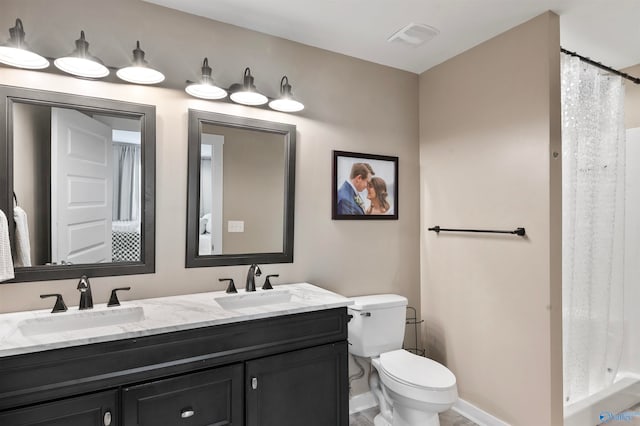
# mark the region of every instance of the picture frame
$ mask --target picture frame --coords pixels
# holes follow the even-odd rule
[[[372,154],[333,150],[332,180],[332,220],[398,220],[399,191],[398,174],[398,157]]]

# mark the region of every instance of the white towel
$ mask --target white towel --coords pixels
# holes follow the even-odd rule
[[[32,266],[31,263],[30,246],[28,220],[26,212],[20,206],[14,206],[14,220],[16,225],[15,232],[15,257],[16,257],[14,265],[16,267],[28,267]]]
[[[9,280],[14,278],[14,273],[9,236],[9,231],[8,222],[5,213],[0,209],[0,281]]]

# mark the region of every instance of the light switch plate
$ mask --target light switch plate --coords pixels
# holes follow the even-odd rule
[[[232,220],[228,221],[228,232],[232,233],[233,232],[244,232],[244,221],[230,221]]]

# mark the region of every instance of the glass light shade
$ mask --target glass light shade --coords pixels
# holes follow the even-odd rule
[[[262,105],[268,102],[268,98],[260,93],[252,91],[246,91],[238,91],[231,94],[230,97],[234,102],[246,105],[254,106],[258,105]]]
[[[108,68],[98,62],[90,59],[67,56],[68,57],[59,58],[54,61],[54,65],[58,68],[63,71],[77,76],[91,78],[101,78],[107,76],[109,72]]]
[[[189,85],[185,89],[185,91],[192,96],[205,99],[221,99],[227,97],[227,92],[223,89],[211,84],[203,83],[194,83]]]
[[[131,66],[119,69],[115,74],[121,79],[128,82],[138,84],[155,84],[164,81],[165,77],[162,73],[148,66],[148,62],[144,58],[145,53],[141,50],[139,41],[137,41],[136,47],[133,51],[133,62]]]
[[[304,105],[301,103],[292,99],[276,99],[269,102],[269,107],[275,110],[283,112],[296,112],[300,111],[304,109]]]
[[[76,48],[72,53],[64,57],[55,60],[54,65],[61,70],[70,74],[82,77],[91,78],[100,78],[109,75],[109,69],[97,58],[90,55],[88,50],[89,44],[85,39],[84,31],[81,31],[81,38],[75,41]]]
[[[25,34],[21,19],[16,19],[16,25],[9,29],[10,37],[6,44],[0,46],[0,62],[15,67],[30,69],[42,69],[49,66],[49,61],[42,56],[30,51],[24,40]]]
[[[252,106],[262,105],[268,102],[268,98],[257,91],[257,90],[254,84],[254,79],[248,66],[244,71],[243,84],[235,84],[231,86],[230,91],[232,92],[230,96],[231,100],[237,103]]]
[[[16,47],[6,46],[0,46],[0,62],[11,66],[28,69],[42,69],[47,68],[50,64],[48,60],[40,55],[25,49]]]
[[[128,82],[138,84],[156,84],[164,81],[165,77],[162,73],[149,67],[132,65],[134,66],[122,68],[117,71],[116,75],[121,79]]]
[[[297,101],[293,99],[291,91],[291,86],[288,81],[288,76],[283,76],[280,83],[280,98],[273,100],[269,103],[270,108],[278,111],[285,112],[296,112],[300,111],[305,108],[302,103]]]
[[[204,99],[221,99],[227,97],[227,92],[223,89],[215,85],[211,76],[212,70],[208,63],[208,59],[205,56],[201,70],[201,79],[199,83],[190,83],[185,89],[186,92],[192,96]]]

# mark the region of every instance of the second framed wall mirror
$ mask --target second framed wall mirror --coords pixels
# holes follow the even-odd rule
[[[254,263],[288,263],[293,261],[294,199],[296,129],[293,125],[189,109],[188,193],[186,267],[196,267],[249,264]]]

